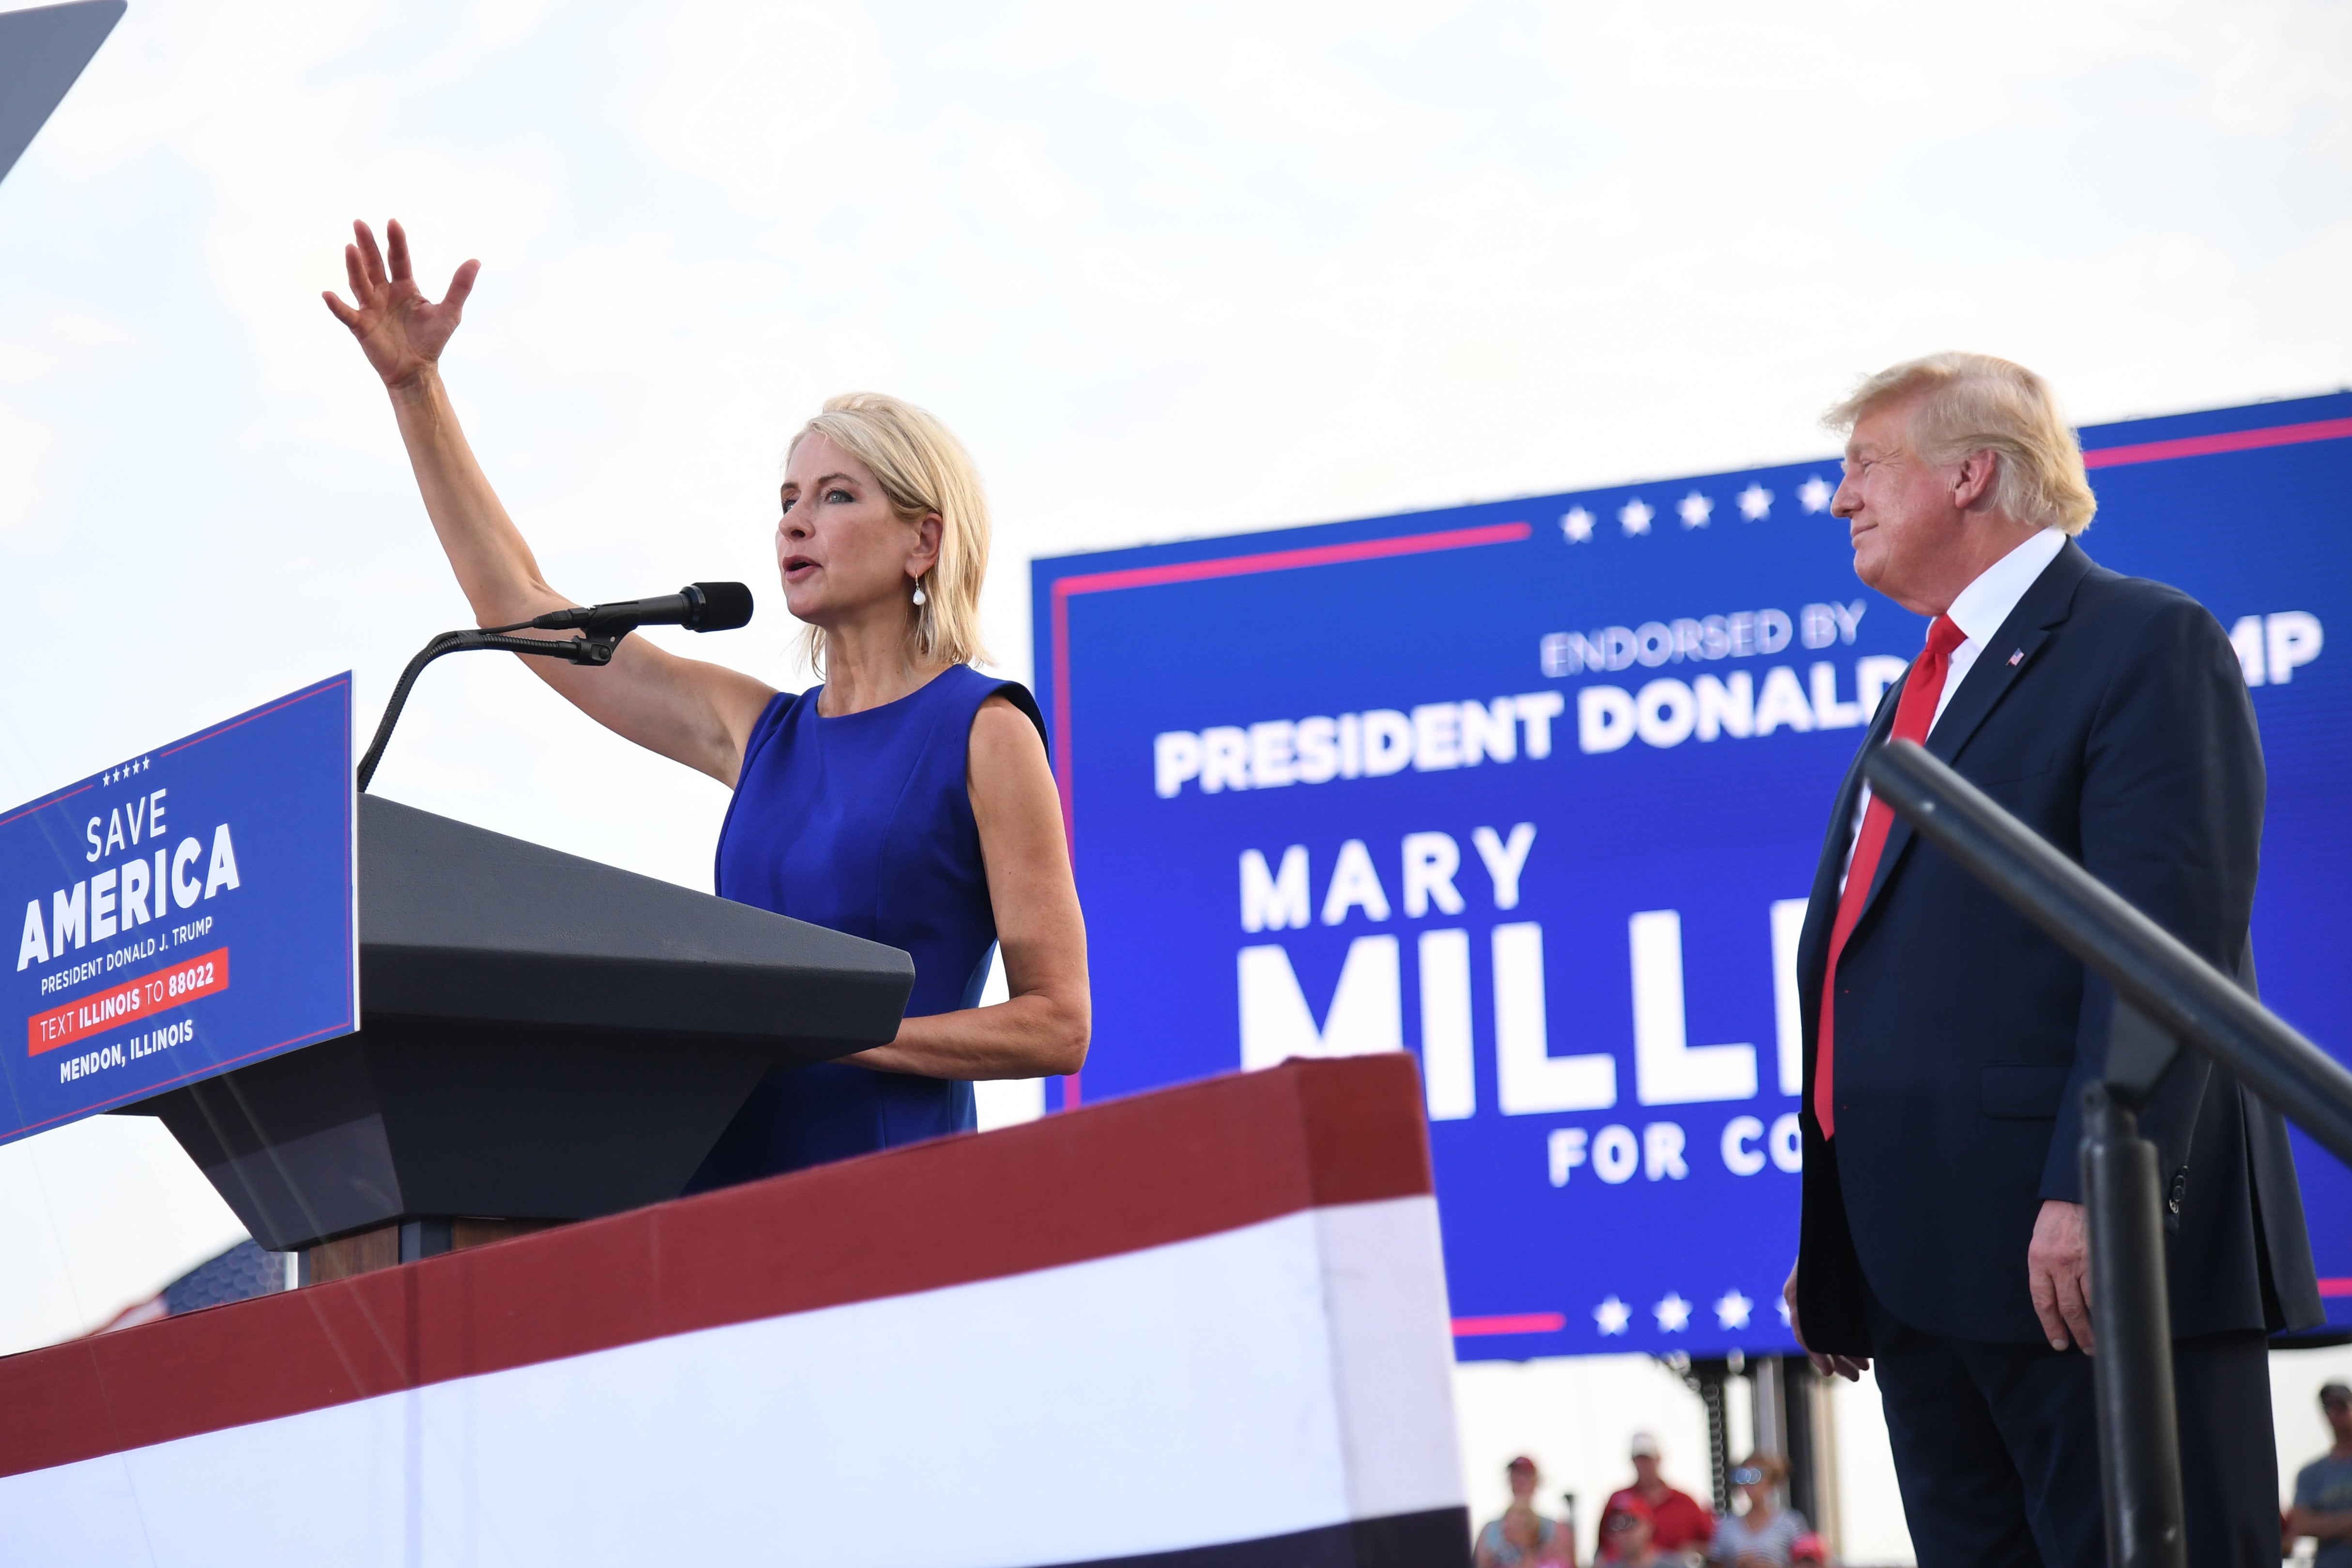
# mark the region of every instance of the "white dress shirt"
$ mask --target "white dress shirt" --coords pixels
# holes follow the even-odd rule
[[[2058,528],[2046,528],[2021,543],[1971,581],[1955,599],[1946,613],[1966,638],[1948,657],[1948,674],[1928,728],[1929,736],[1979,656],[2031,587],[2056,559],[2070,537]],[[1866,782],[1859,796],[1851,828],[1846,857],[1849,865],[1872,796]]]

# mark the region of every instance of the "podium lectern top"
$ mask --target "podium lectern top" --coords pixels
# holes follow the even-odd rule
[[[845,1056],[894,1038],[915,976],[903,951],[544,848],[377,798],[359,800],[361,1030],[167,1092],[128,1109],[159,1116],[259,1243],[278,1251],[369,1236],[361,1267],[466,1244],[459,1232],[470,1221],[531,1224],[591,1218],[676,1197],[765,1072]]]
[[[360,877],[362,1015],[759,1037],[783,1041],[855,1040],[861,1046],[891,1038],[913,982],[912,960],[903,951],[558,852],[370,795],[360,797]]]

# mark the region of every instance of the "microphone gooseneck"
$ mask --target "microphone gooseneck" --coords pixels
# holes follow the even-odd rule
[[[434,638],[410,661],[398,680],[369,747],[356,769],[358,791],[366,792],[415,681],[428,664],[448,653],[481,650],[506,651],[526,655],[560,658],[583,666],[599,667],[609,664],[620,641],[641,625],[677,624],[699,632],[733,630],[749,623],[755,605],[749,587],[739,582],[697,582],[672,596],[566,609],[502,627],[447,632]],[[527,630],[576,630],[582,634],[564,640],[520,637],[509,634]]]

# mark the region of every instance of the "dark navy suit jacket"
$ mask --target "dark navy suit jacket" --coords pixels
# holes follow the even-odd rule
[[[1805,1045],[1800,1317],[1813,1351],[1870,1354],[1863,1281],[1902,1322],[1948,1338],[2043,1343],[2029,1295],[2026,1252],[2043,1200],[2079,1200],[2080,1096],[2103,1068],[2113,1004],[2111,989],[1897,818],[1836,975],[1835,1142],[1824,1141],[1812,1112],[1821,987],[1862,776],[1858,754],[1833,806],[1797,957]],[[2236,973],[2246,961],[2264,799],[2264,771],[2252,705],[2229,638],[2207,610],[2176,589],[2103,570],[2070,540],[1982,651],[1930,733],[1927,747],[2215,966]],[[2184,1051],[2141,1119],[2178,1209],[2167,1218],[2174,1334],[2307,1327],[2323,1321],[2300,1197],[2282,1118],[2193,1051]],[[1885,741],[1901,686],[1882,700],[1861,754]]]

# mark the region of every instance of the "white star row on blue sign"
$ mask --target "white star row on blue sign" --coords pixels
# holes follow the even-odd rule
[[[1617,512],[1617,519],[1626,538],[1648,535],[1658,512],[1637,496],[1628,500]],[[1705,528],[1711,522],[1716,501],[1695,488],[1675,507],[1685,529]],[[1753,481],[1734,497],[1744,520],[1753,522],[1769,517],[1775,497],[1772,491]],[[1579,505],[1559,518],[1564,538],[1570,543],[1587,543],[1593,536],[1598,520],[1589,509]],[[1806,513],[1816,514],[1827,509],[1835,488],[1817,475],[1809,476],[1797,491],[1797,498]]]
[[[1719,1330],[1746,1330],[1758,1303],[1734,1286],[1712,1304]],[[1649,1309],[1660,1333],[1677,1333],[1687,1331],[1696,1304],[1681,1297],[1678,1291],[1672,1291]],[[1602,1336],[1626,1334],[1636,1309],[1612,1293],[1595,1308],[1591,1314]],[[1790,1314],[1784,1299],[1777,1302],[1780,1321],[1787,1325]]]
[[[107,771],[101,775],[101,784],[110,784],[152,768],[152,758],[142,758]]]

